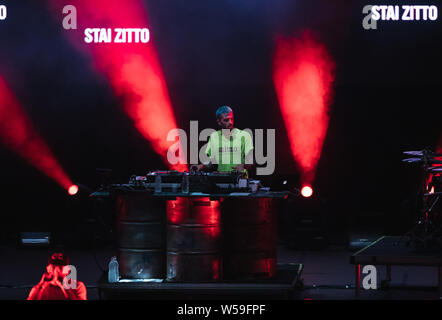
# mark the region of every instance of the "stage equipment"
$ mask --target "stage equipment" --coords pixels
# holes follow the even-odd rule
[[[221,228],[221,209],[220,200],[212,200],[208,197],[177,197],[176,200],[167,200],[167,280],[179,282],[206,282],[217,281],[222,278]]]
[[[313,192],[313,189],[309,186],[303,186],[301,190],[301,194],[302,196],[307,198],[312,196]]]
[[[152,171],[144,176],[133,175],[127,184],[115,184],[103,186],[90,195],[97,198],[117,198],[117,255],[122,279],[145,280],[162,279],[166,282],[182,282],[191,283],[254,280],[262,280],[276,278],[277,207],[279,201],[289,197],[290,192],[273,192],[263,186],[259,180],[245,179],[242,173],[157,171]]]
[[[420,164],[422,169],[422,181],[419,194],[422,199],[422,209],[416,223],[412,230],[405,235],[409,238],[408,243],[416,248],[425,250],[442,249],[442,229],[440,216],[441,212],[436,205],[442,193],[441,180],[442,167],[437,165],[442,164],[442,159],[435,159],[442,156],[442,154],[426,149],[418,151],[405,151],[404,154],[415,156],[412,158],[402,159],[403,162]]]
[[[129,280],[123,279],[118,282],[113,283],[109,283],[105,272],[99,280],[97,287],[99,298],[103,300],[193,300],[224,300],[228,301],[235,300],[293,300],[298,298],[297,293],[303,286],[302,273],[304,266],[300,264],[291,263],[283,264],[278,263],[276,276],[272,279],[268,279],[248,281],[229,281],[198,283],[158,281],[146,280]]]
[[[244,178],[242,173],[233,172],[229,173],[223,172],[189,172],[167,171],[153,171],[144,176],[131,176],[128,187],[131,188],[149,190],[159,193],[164,192],[176,192],[186,194],[194,192],[209,193],[244,192],[248,192],[257,191],[259,186],[259,181],[255,180],[249,180]],[[124,185],[113,185],[119,187],[124,187]]]
[[[404,154],[416,156],[421,157],[427,156],[434,157],[442,157],[442,154],[433,152],[430,150],[423,150],[419,151],[405,151],[403,152]]]
[[[20,235],[20,245],[23,246],[49,246],[51,243],[51,233],[49,232],[21,232]]]
[[[117,220],[116,224],[117,238],[117,259],[119,263],[119,273],[122,278],[131,279],[151,279],[164,278],[165,272],[165,261],[166,245],[165,230],[166,226],[164,213],[166,209],[166,201],[161,198],[156,198],[144,193],[117,194]]]
[[[442,257],[439,252],[416,252],[415,248],[410,247],[406,240],[402,237],[398,236],[383,236],[362,249],[350,256],[350,263],[354,265],[355,271],[355,292],[356,298],[360,298],[361,288],[361,271],[363,272],[363,266],[374,265],[378,268],[378,274],[380,274],[378,266],[386,266],[386,279],[380,281],[382,288],[389,288],[392,278],[391,266],[408,266],[431,267],[438,269],[438,288],[437,297],[442,299]],[[362,272],[362,278],[365,276]]]
[[[79,189],[77,185],[71,185],[68,190],[69,195],[73,196],[73,195],[77,194],[77,193]]]

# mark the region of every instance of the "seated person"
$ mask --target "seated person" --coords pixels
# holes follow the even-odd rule
[[[38,284],[33,287],[28,296],[27,300],[87,300],[87,291],[84,283],[75,279],[68,279],[67,277],[71,271],[68,257],[60,253],[55,253],[50,256],[46,270]]]

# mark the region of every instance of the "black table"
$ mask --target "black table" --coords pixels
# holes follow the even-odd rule
[[[253,193],[249,192],[242,192],[220,193],[211,193],[191,192],[187,193],[175,192],[152,192],[148,190],[128,190],[120,189],[122,190],[104,191],[97,191],[90,194],[91,197],[100,198],[105,198],[109,197],[113,194],[130,193],[144,193],[149,194],[155,197],[165,198],[188,197],[196,198],[199,197],[209,197],[213,199],[226,198],[262,198],[285,199],[289,196],[289,192],[284,191],[280,192],[265,191],[267,192],[257,192]]]
[[[386,266],[386,270],[387,282],[391,281],[391,266],[395,265],[400,266],[426,266],[439,268],[438,269],[439,296],[442,297],[442,252],[421,252],[407,245],[407,238],[396,236],[383,236],[364,248],[353,254],[350,258],[350,263],[355,265],[355,275],[356,285],[355,292],[356,298],[360,298],[361,270],[361,265],[381,265]]]

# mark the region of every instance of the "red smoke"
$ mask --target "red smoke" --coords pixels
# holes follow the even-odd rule
[[[282,114],[288,134],[292,153],[301,170],[303,183],[309,183],[313,181],[317,164],[320,157],[324,139],[326,135],[329,120],[328,111],[334,78],[334,63],[330,57],[324,45],[318,42],[309,32],[305,32],[299,38],[289,39],[281,38],[277,39],[274,61],[273,80]]]
[[[4,80],[0,77],[0,139],[2,143],[25,159],[31,164],[46,175],[56,181],[59,185],[67,190],[72,184],[70,180],[54,157],[43,139],[38,134],[33,127],[26,114],[8,87]]]
[[[65,1],[50,0],[56,17],[60,20],[61,27],[62,10],[63,6],[73,3],[77,9],[78,29],[63,31],[73,40],[76,47],[90,56],[95,68],[107,76],[116,95],[121,98],[124,110],[131,119],[138,130],[150,143],[153,148],[167,162],[167,151],[172,142],[166,140],[169,131],[177,127],[166,84],[155,48],[152,39],[156,36],[154,31],[150,30],[150,40],[147,44],[139,43],[84,43],[84,29],[89,28],[111,28],[115,37],[114,28],[150,28],[146,14],[146,9],[141,1],[137,0],[120,1],[112,0],[91,0]],[[176,170],[183,167],[168,165]],[[183,155],[179,156],[184,160]]]
[[[438,153],[442,153],[442,132],[439,139],[438,147],[437,145],[436,152]]]

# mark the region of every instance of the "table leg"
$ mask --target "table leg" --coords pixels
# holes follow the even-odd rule
[[[439,298],[442,299],[442,266],[439,266],[438,269],[438,277],[439,293]]]
[[[358,264],[356,265],[355,266],[355,293],[356,299],[359,299],[360,297],[360,265]]]
[[[386,265],[386,279],[381,281],[381,289],[388,289],[390,287],[391,279],[391,265]]]
[[[390,265],[386,265],[386,279],[389,283],[391,280],[391,267]]]

